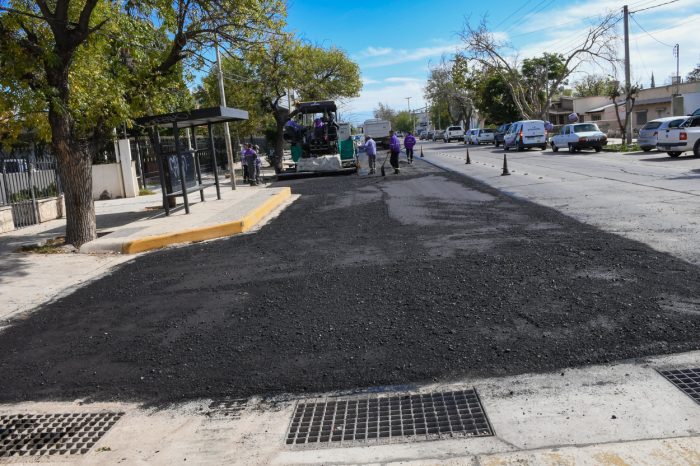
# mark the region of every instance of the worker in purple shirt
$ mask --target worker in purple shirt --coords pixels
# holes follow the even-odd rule
[[[256,175],[255,177],[256,169],[256,165],[257,153],[253,148],[251,143],[246,143],[245,148],[242,154],[244,161],[248,168],[248,179],[251,186],[257,185]]]
[[[401,144],[398,138],[393,130],[391,130],[390,133],[389,150],[390,148],[390,164],[395,169],[394,173],[399,175],[399,156],[401,149]]]
[[[364,145],[368,159],[369,169],[369,173],[370,175],[375,173],[376,161],[376,152],[377,150],[376,143],[368,134],[366,137],[366,141]]]
[[[414,147],[416,143],[416,139],[409,131],[407,135],[404,139],[404,146],[406,150],[406,153],[409,164],[412,164],[413,160]]]

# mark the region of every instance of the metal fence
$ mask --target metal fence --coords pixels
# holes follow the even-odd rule
[[[55,197],[62,193],[61,184],[57,171],[55,158],[43,148],[32,147],[16,148],[8,152],[0,151],[0,206],[11,206],[15,227],[20,228],[39,223],[39,202],[44,199]]]

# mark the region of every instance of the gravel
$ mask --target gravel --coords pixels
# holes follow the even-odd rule
[[[150,253],[123,265],[114,273],[44,306],[0,333],[0,403],[27,400],[113,400],[164,403],[203,397],[266,395],[313,392],[545,371],[700,348],[700,272],[697,267],[633,241],[581,224],[555,211],[505,196],[474,181],[418,163],[404,168],[399,176],[313,178],[285,182],[302,197],[258,233]]]

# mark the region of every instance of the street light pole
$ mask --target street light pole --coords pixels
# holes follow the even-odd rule
[[[232,190],[236,189],[235,173],[233,155],[228,122],[224,122],[224,133],[227,155],[230,172]],[[226,103],[224,85],[220,54],[218,46],[218,42],[215,46],[217,62],[218,76],[218,83],[220,95],[220,103],[222,107],[226,107]],[[213,147],[209,149],[213,157],[214,154],[214,149]]]
[[[630,66],[629,37],[629,10],[627,5],[624,5],[623,9],[624,23],[624,39],[625,61],[624,65],[625,67],[625,94],[626,126],[625,130],[626,134],[626,144],[631,144],[632,140],[632,122],[630,94],[631,87]]]

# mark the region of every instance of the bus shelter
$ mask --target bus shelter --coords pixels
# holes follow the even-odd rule
[[[190,213],[189,194],[199,191],[201,200],[205,202],[204,191],[207,187],[216,186],[217,199],[221,199],[220,186],[212,125],[228,122],[248,120],[248,112],[243,110],[219,106],[145,117],[135,119],[136,124],[149,129],[155,149],[165,213],[169,216],[171,207],[175,205],[175,198],[182,197],[186,214]],[[195,127],[206,126],[208,130],[208,148],[198,149]],[[209,156],[214,179],[209,180],[202,177],[202,159]],[[173,144],[165,144],[160,135],[159,128],[172,128]],[[181,130],[190,128],[191,143],[184,143],[181,139]],[[230,175],[233,176],[233,168]]]

